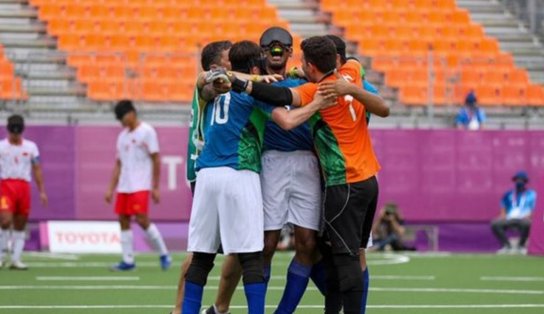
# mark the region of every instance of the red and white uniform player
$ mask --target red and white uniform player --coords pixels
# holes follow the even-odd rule
[[[20,261],[25,242],[25,230],[31,207],[31,182],[33,173],[40,193],[40,198],[43,204],[47,206],[47,196],[45,192],[39,158],[39,150],[35,143],[22,137],[24,129],[24,119],[18,115],[14,115],[8,118],[8,137],[0,141],[0,223],[1,227],[0,234],[0,268],[5,265],[4,257],[7,247],[11,228],[13,250],[10,269],[26,270],[27,266]]]
[[[121,231],[122,261],[112,267],[112,270],[121,271],[131,270],[135,268],[135,263],[133,251],[133,235],[130,227],[132,216],[145,232],[149,240],[160,255],[160,265],[163,270],[169,269],[171,263],[171,259],[161,234],[155,224],[150,221],[148,216],[150,195],[156,204],[160,200],[159,188],[160,166],[159,144],[157,134],[152,126],[139,120],[132,102],[126,100],[118,102],[115,109],[116,116],[125,129],[119,134],[117,142],[117,157],[111,183],[105,197],[106,201],[110,204],[115,188],[117,191],[117,195],[115,207],[115,211],[119,218]]]

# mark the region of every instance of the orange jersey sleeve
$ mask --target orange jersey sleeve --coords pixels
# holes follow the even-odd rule
[[[307,83],[302,85],[295,88],[294,87],[294,91],[298,93],[300,97],[301,101],[301,102],[300,106],[304,106],[309,104],[313,99],[315,94],[317,91],[317,84],[313,83]]]

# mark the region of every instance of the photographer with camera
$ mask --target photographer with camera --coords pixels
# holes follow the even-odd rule
[[[396,251],[409,250],[413,250],[413,248],[408,248],[403,244],[402,239],[405,233],[405,229],[403,226],[404,222],[400,215],[397,204],[393,203],[387,203],[382,210],[382,211],[375,223],[372,231],[374,243],[373,250],[382,251],[389,245],[391,246],[392,250]]]

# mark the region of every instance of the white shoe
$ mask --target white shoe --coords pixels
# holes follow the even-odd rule
[[[507,246],[503,246],[502,248],[497,251],[497,254],[502,255],[511,254],[513,250],[513,248]]]
[[[11,263],[10,268],[12,270],[28,270],[28,266],[20,261],[15,261]]]
[[[517,252],[519,253],[517,254],[526,255],[527,255],[528,251],[526,247],[520,247],[521,248],[518,248]]]
[[[2,269],[6,263],[4,261],[0,260],[0,269]]]

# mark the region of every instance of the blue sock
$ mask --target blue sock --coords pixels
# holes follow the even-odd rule
[[[204,287],[194,283],[187,281],[185,283],[185,291],[184,298],[182,304],[182,313],[187,314],[199,314],[200,312]]]
[[[248,307],[248,314],[265,314],[265,307],[266,283],[253,283],[251,284],[244,284],[244,291],[246,296]]]
[[[317,263],[313,265],[311,272],[310,277],[314,283],[321,293],[323,295],[327,294],[326,293],[326,273],[324,264],[322,260]]]
[[[294,312],[300,301],[307,287],[312,267],[303,265],[299,263],[294,259],[293,259],[288,269],[287,280],[286,286],[281,300],[275,313],[278,314],[290,314]]]
[[[361,314],[365,314],[368,295],[369,289],[369,279],[370,281],[368,266],[363,273],[363,290],[361,306]]]

